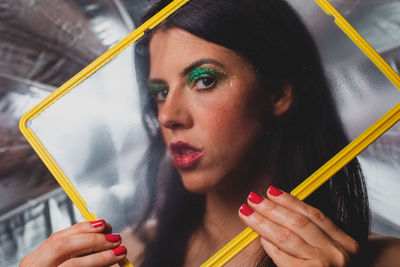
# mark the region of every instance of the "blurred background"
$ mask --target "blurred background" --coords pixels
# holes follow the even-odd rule
[[[156,1],[152,0],[29,0],[0,0],[0,266],[17,266],[21,258],[35,248],[52,233],[82,219],[69,200],[19,131],[18,123],[23,114],[133,30],[144,12]],[[329,77],[335,91],[340,112],[350,139],[354,139],[373,122],[385,113],[400,100],[399,92],[359,51],[333,23],[333,19],[325,14],[312,0],[290,0],[309,27],[317,42]],[[400,125],[397,124],[359,156],[367,181],[373,219],[372,231],[400,237],[400,193]],[[398,73],[400,66],[400,1],[386,0],[339,0],[331,2],[387,61]]]

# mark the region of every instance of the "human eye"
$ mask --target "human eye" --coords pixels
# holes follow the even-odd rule
[[[217,81],[216,81],[215,77],[211,77],[204,76],[204,77],[197,78],[194,84],[196,89],[201,90],[203,90],[210,89],[214,87]]]
[[[188,83],[193,89],[200,90],[204,90],[211,89],[217,86],[220,81],[221,77],[225,74],[221,71],[218,71],[214,69],[206,67],[198,67],[192,71],[188,77]]]
[[[150,82],[149,87],[151,94],[156,102],[160,102],[165,101],[169,91],[168,85],[163,83],[151,83]]]

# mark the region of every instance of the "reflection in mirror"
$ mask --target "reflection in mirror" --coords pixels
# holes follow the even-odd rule
[[[323,62],[331,82],[334,87],[334,93],[337,100],[339,110],[346,132],[352,140],[356,137],[391,107],[398,103],[399,95],[398,89],[393,86],[359,50],[341,31],[333,22],[333,18],[328,16],[313,3],[305,3],[305,1],[290,1],[300,13],[302,17],[312,31],[321,53]],[[399,168],[398,162],[399,156],[399,136],[400,126],[398,123],[359,156],[360,161],[367,183],[372,219],[372,231],[391,235],[400,236],[400,208],[394,204],[400,201],[395,191],[399,186],[398,174]],[[331,0],[330,2],[392,67],[395,71],[399,72],[399,57],[400,31],[399,22],[400,2],[396,0],[382,1],[377,0],[351,1]]]

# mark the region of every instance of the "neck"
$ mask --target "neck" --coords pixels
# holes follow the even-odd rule
[[[203,223],[203,227],[208,238],[211,242],[216,244],[219,243],[225,244],[246,228],[246,226],[239,217],[238,212],[241,205],[247,202],[248,194],[253,191],[265,196],[268,183],[268,179],[263,175],[259,175],[260,179],[254,179],[257,183],[249,184],[248,179],[223,179],[229,183],[220,185],[217,189],[207,193],[206,196],[206,209]],[[239,180],[243,182],[234,182]]]
[[[233,192],[230,194],[221,194],[221,192],[209,192],[206,197],[206,210],[204,218],[204,227],[206,231],[210,236],[210,238],[218,240],[219,238],[224,239],[233,237],[231,233],[235,234],[238,233],[245,228],[245,226],[240,219],[238,215],[238,210],[241,205],[246,201],[247,194],[242,193],[241,195],[238,195]]]
[[[203,223],[199,229],[192,235],[185,266],[189,266],[198,265],[202,263],[219,250],[245,229],[246,225],[242,222],[238,214],[239,207],[247,201],[247,197],[250,191],[242,190],[215,190],[206,194],[206,208]],[[239,254],[243,256],[237,257],[231,261],[232,266],[238,266],[248,265],[249,258],[253,258],[260,250],[260,246],[259,242],[254,242]],[[265,196],[266,184],[253,188],[259,190],[250,190],[257,192],[264,191]]]
[[[252,191],[259,193],[261,195],[265,195],[269,180],[265,173],[267,172],[262,172],[258,176],[254,173],[249,172],[245,172],[240,175],[230,176],[223,179],[224,182],[211,191],[207,192],[205,198],[205,212],[201,226],[192,234],[185,266],[189,266],[198,265],[202,263],[215,253],[245,229],[246,225],[242,222],[238,214],[239,209],[242,204],[246,203],[248,194]],[[244,257],[244,262],[247,262],[249,257],[256,255],[260,248],[259,242],[254,242],[240,254]],[[233,261],[234,266],[238,266],[240,261],[240,257],[236,257]],[[250,177],[253,179],[243,179],[243,177]],[[249,181],[256,181],[251,184]]]

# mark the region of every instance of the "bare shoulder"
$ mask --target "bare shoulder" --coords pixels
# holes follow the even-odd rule
[[[395,237],[388,236],[372,233],[371,233],[369,237],[368,247],[369,257],[371,260],[371,266],[388,267],[395,266],[399,266],[400,262],[400,239]]]
[[[140,266],[141,261],[141,257],[144,251],[145,247],[146,241],[150,240],[154,237],[156,229],[155,223],[149,222],[139,229],[141,230],[136,230],[135,226],[124,229],[121,233],[123,243],[127,248],[128,253],[127,254],[128,259],[136,266]]]

